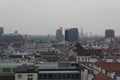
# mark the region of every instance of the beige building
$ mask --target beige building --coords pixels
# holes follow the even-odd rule
[[[37,68],[35,66],[31,65],[25,65],[18,67],[15,73],[15,80],[38,80]]]

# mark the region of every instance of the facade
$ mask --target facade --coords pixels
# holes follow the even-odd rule
[[[63,34],[61,29],[57,29],[56,34],[56,39],[60,42],[64,41],[63,40]]]
[[[44,66],[37,66],[37,67],[33,65],[24,65],[20,66],[16,69],[15,74],[15,80],[64,80],[62,79],[67,80],[81,80],[81,69],[79,67],[77,68],[74,66],[63,66],[65,65],[61,66],[59,66],[55,65],[57,66],[52,65]]]
[[[67,41],[74,42],[78,41],[78,35],[79,33],[77,28],[73,28],[69,29],[66,29],[65,32],[65,40]]]
[[[110,38],[114,39],[115,37],[115,31],[112,29],[107,29],[109,30],[105,30],[105,38]]]
[[[80,80],[81,78],[81,74],[80,70],[74,67],[47,67],[45,68],[40,68],[38,74],[38,80]]]
[[[72,66],[68,63],[64,62],[65,63],[60,63],[56,65],[55,64],[49,65],[51,64],[41,65],[43,64],[39,65],[35,65],[37,66],[31,65],[23,65],[18,67],[15,72],[15,80],[64,80],[62,79],[67,80],[81,80],[81,71],[80,67],[77,68],[76,66]],[[66,65],[67,64],[69,65]]]

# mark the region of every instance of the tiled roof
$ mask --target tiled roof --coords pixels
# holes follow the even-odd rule
[[[115,80],[111,78],[104,74],[100,72],[101,73],[99,73],[91,80]]]
[[[33,65],[27,65],[25,64],[21,66],[18,66],[15,72],[18,73],[26,73],[33,72],[31,73],[37,72],[37,67]]]
[[[109,62],[99,61],[101,62],[96,62],[95,65],[102,68],[103,69],[110,72],[120,72],[120,63],[116,62]]]
[[[119,52],[119,50],[120,49],[116,48],[111,49],[113,48],[109,48],[107,49],[102,49],[103,52],[111,53],[114,52]]]
[[[76,57],[74,56],[70,56],[68,60],[71,61],[76,61]]]

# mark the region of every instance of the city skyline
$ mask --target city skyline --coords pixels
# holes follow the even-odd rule
[[[114,29],[116,35],[120,35],[119,29],[120,23],[119,24],[120,18],[120,4],[119,6],[120,2],[119,0],[98,0],[100,1],[92,0],[49,0],[15,0],[0,0],[0,11],[1,9],[0,18],[0,27],[4,27],[5,31],[5,33],[11,33],[17,30],[22,34],[29,34],[42,35],[51,34],[55,35],[56,29],[61,26],[65,29],[71,28],[75,27],[79,29],[79,32],[82,26],[84,30],[83,30],[86,34],[86,32],[91,33],[91,32],[98,35],[104,35],[105,30],[108,29]]]

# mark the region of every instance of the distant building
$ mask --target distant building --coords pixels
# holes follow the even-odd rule
[[[2,27],[0,27],[0,35],[4,33],[4,28]]]
[[[19,34],[4,34],[0,36],[0,42],[3,43],[9,43],[7,44],[15,42],[19,42],[23,41],[23,36]]]
[[[78,44],[76,45],[77,49],[73,51],[76,51],[77,53],[76,61],[79,62],[96,62],[98,58],[101,59],[103,55],[102,54],[102,50],[100,49],[87,49],[83,47],[82,47],[80,43],[76,43]]]
[[[63,35],[61,27],[58,29],[57,28],[56,35],[56,39],[61,42],[63,41]]]
[[[66,29],[65,32],[65,40],[68,41],[72,42],[77,41],[78,41],[78,33],[79,35],[78,30],[77,28],[72,28],[70,29]]]
[[[80,38],[84,38],[85,36],[85,34],[83,32],[83,28],[81,28],[81,33],[80,31],[79,36]]]
[[[107,38],[111,38],[114,39],[115,37],[115,31],[112,29],[109,29],[105,30],[105,36],[106,40]]]

